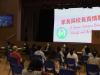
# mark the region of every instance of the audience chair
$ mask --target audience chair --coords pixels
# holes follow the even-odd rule
[[[44,66],[45,72],[55,73],[55,66],[53,62],[54,61],[48,60],[47,59],[44,63]]]
[[[40,55],[35,55],[31,58],[35,59],[34,58],[38,59],[42,61],[42,56]]]
[[[100,75],[99,73],[100,71],[98,65],[92,64],[87,64],[86,67],[86,75]]]
[[[61,69],[59,73],[59,75],[76,75],[74,71],[69,70],[65,69]]]
[[[71,58],[68,58],[66,59],[67,69],[75,71],[73,70],[76,70],[76,65],[75,60]]]
[[[67,64],[67,70],[75,72],[73,73],[76,74],[78,70],[79,74],[80,75],[80,66],[76,65],[75,59],[71,58],[67,58],[65,64]]]

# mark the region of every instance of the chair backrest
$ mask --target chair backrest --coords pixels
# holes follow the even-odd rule
[[[67,58],[67,64],[75,64],[75,59],[71,58]]]
[[[62,69],[61,69],[59,73],[59,75],[75,75],[75,72],[70,70]]]
[[[69,58],[67,58],[66,63],[69,70],[75,70],[76,66],[75,59]]]
[[[50,60],[46,60],[44,64],[45,71],[48,72],[53,72],[54,74],[55,70],[55,66],[54,63]]]
[[[42,62],[42,56],[40,55],[34,55],[33,60],[35,58],[41,60]]]
[[[92,64],[87,64],[86,67],[86,71],[87,75],[99,75],[99,69],[98,65]]]
[[[32,59],[34,60],[31,60],[30,64],[29,62],[28,70],[35,71],[41,71],[41,70],[43,67],[43,62],[40,60],[36,58]]]

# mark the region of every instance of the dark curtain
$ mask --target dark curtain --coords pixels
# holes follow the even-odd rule
[[[52,42],[53,40],[53,32],[54,18],[54,10],[52,9],[42,9],[41,7],[41,9],[37,7],[38,8],[34,7],[30,7],[26,6],[28,7],[23,7],[22,11],[21,20],[22,25],[21,26],[21,40],[24,41],[31,41],[46,42]]]
[[[38,29],[38,25],[40,25],[38,23],[39,19],[38,21],[39,14],[38,9],[29,7],[24,7],[22,10],[21,23],[21,40],[24,41],[36,41]]]

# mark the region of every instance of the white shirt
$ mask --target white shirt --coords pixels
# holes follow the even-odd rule
[[[99,66],[100,69],[100,58],[98,57],[89,57],[88,62],[90,64],[94,64]]]
[[[67,59],[68,58],[76,59],[75,60],[77,66],[78,60],[78,55],[75,53],[72,54],[72,56],[69,52],[67,55]]]
[[[62,51],[60,51],[61,59],[63,63],[64,61],[64,55]]]
[[[41,50],[36,50],[38,51],[35,51],[34,55],[40,55],[42,57],[43,63],[46,59],[46,58],[44,54]]]

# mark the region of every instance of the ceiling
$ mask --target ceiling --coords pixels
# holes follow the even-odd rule
[[[51,7],[55,8],[53,7],[78,7],[76,6],[81,7],[87,7],[100,6],[100,0],[22,0],[21,2],[22,6],[27,7],[35,7],[35,6],[40,8],[44,7],[48,8]]]

